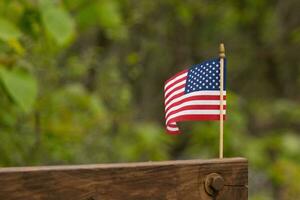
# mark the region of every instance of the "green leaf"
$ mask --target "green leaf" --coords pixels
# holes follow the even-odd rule
[[[64,44],[70,40],[74,33],[74,22],[71,16],[64,9],[60,8],[52,7],[47,8],[49,9],[43,9],[42,12],[42,16],[43,22],[46,28],[50,35],[54,38],[57,43],[61,45]]]
[[[80,30],[88,28],[99,25],[105,32],[110,39],[125,39],[128,35],[128,31],[125,25],[120,8],[120,2],[113,0],[100,0],[89,4],[79,11],[76,16],[76,20],[81,28]]]
[[[38,3],[39,9],[41,10],[45,10],[50,8],[54,8],[57,3],[56,1],[50,0],[39,0]]]
[[[119,28],[121,24],[122,20],[121,19],[120,11],[119,11],[117,2],[114,1],[102,0],[98,5],[97,9],[99,22],[103,27],[108,28]]]
[[[7,41],[12,39],[16,39],[20,37],[21,35],[21,33],[16,26],[9,21],[5,19],[1,19],[0,17],[0,39]]]
[[[0,79],[5,89],[8,94],[17,105],[19,106],[26,112],[30,111],[32,108],[37,95],[37,82],[35,78],[30,74],[23,71],[17,70],[8,70],[6,69],[2,66],[0,66]]]
[[[183,24],[187,25],[191,23],[193,15],[192,17],[192,13],[188,7],[189,6],[187,6],[184,4],[181,5],[179,5],[177,9],[178,16],[180,20],[181,20]]]

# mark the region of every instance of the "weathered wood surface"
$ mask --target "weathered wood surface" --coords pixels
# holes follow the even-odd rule
[[[212,199],[221,200],[246,200],[248,195],[247,183],[248,181],[248,167],[247,160],[243,158],[227,158],[225,159],[197,160],[153,162],[124,164],[106,164],[67,166],[33,167],[7,168],[0,168],[0,200],[38,200],[42,199],[49,200],[166,200],[208,200]],[[224,178],[225,184],[222,190],[214,197],[209,196],[205,191],[204,187],[205,177],[211,173],[218,173]]]

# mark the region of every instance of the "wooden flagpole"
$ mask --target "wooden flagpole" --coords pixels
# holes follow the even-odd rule
[[[224,64],[225,52],[225,48],[223,43],[220,43],[219,48],[220,66],[220,133],[219,154],[219,158],[223,158],[223,139],[224,135],[223,128],[223,101],[224,79]]]

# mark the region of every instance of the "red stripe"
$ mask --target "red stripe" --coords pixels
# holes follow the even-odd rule
[[[178,131],[171,131],[167,129],[166,129],[168,134],[173,135],[177,135],[181,133],[178,129]]]
[[[166,128],[167,132],[170,134],[179,134],[180,132],[180,130],[179,129],[175,131],[168,130],[167,127],[176,128],[177,128],[179,127],[175,124],[168,124]]]
[[[180,82],[185,80],[187,77],[182,77],[184,78],[179,79],[173,83],[169,85],[165,90],[164,88],[164,92],[165,92],[174,85]]]
[[[178,83],[185,80],[186,79],[186,75],[185,77],[183,77],[179,79],[173,83],[172,82],[169,86],[168,84],[168,88],[167,86],[165,90],[164,88],[164,92],[166,92],[169,88]]]
[[[179,127],[175,124],[168,124],[168,126],[173,128],[177,128]]]
[[[166,111],[166,112],[173,107],[177,106],[185,102],[196,100],[220,100],[220,96],[218,95],[198,95],[196,96],[192,96],[181,100],[170,105]],[[223,96],[223,100],[226,100],[226,96]],[[165,108],[167,105],[167,103],[165,103]],[[170,99],[174,99],[176,98],[172,98]],[[170,101],[169,99],[168,104]]]
[[[170,81],[176,78],[176,77],[181,75],[182,74],[186,73],[188,70],[186,70],[188,69],[184,70],[176,74],[167,80],[165,81],[165,85]]]
[[[169,123],[184,121],[192,121],[205,120],[210,121],[217,120],[215,121],[220,120],[220,115],[181,115],[183,116],[179,116],[174,118],[169,121]],[[226,116],[224,115],[223,114],[223,119],[226,120]]]
[[[186,84],[184,84],[175,88],[165,96],[165,100],[166,99],[173,93],[177,90],[179,90],[183,88],[185,88]]]
[[[220,109],[220,105],[187,105],[189,106],[185,106],[179,109],[172,111],[165,117],[166,119],[171,115],[181,111],[188,110],[218,110]],[[226,110],[226,105],[225,106],[224,104],[223,109]]]
[[[185,94],[184,92],[181,92],[177,94],[172,97],[166,102],[165,101],[165,106],[171,101],[174,99],[175,99]]]
[[[215,121],[220,120],[220,115],[186,115],[182,116],[179,116],[171,120],[170,121],[168,126],[172,126],[171,125],[170,123],[186,121],[197,121],[202,120]],[[171,131],[167,129],[166,128],[167,133],[173,135],[179,134],[182,133],[178,130],[179,131]],[[226,120],[226,115],[223,115],[223,119]]]

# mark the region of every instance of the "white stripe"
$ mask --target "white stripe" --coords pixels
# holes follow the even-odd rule
[[[174,118],[179,116],[190,115],[218,115],[220,114],[220,110],[184,110],[186,111],[181,111],[175,114],[171,115],[167,118],[166,124],[168,124],[169,121]],[[223,110],[223,115],[227,114],[226,113],[226,110]]]
[[[171,104],[172,106],[172,104],[184,99],[187,98],[194,96],[203,95],[220,95],[220,91],[207,91],[203,90],[203,91],[192,92],[181,96],[172,100],[166,105],[165,109],[166,111]],[[226,91],[223,91],[223,96],[226,96]],[[167,102],[166,100],[165,102]]]
[[[221,100],[195,100],[191,101],[185,102],[173,107],[166,112],[166,116],[171,112],[181,108],[185,106],[196,105],[220,105]],[[226,105],[226,100],[223,100],[223,105]]]
[[[183,74],[182,74],[171,80],[165,84],[164,90],[171,84],[180,79],[187,76],[187,72]]]
[[[171,87],[166,91],[165,92],[165,98],[168,94],[169,93],[177,87],[185,84],[186,82],[186,80],[184,80],[182,81],[177,83]]]
[[[172,131],[178,131],[180,129],[178,128],[174,128],[167,126],[167,130]]]
[[[166,100],[165,98],[165,102],[166,102],[171,98],[176,95],[182,92],[184,92],[185,88],[180,88],[182,89],[175,90]]]

